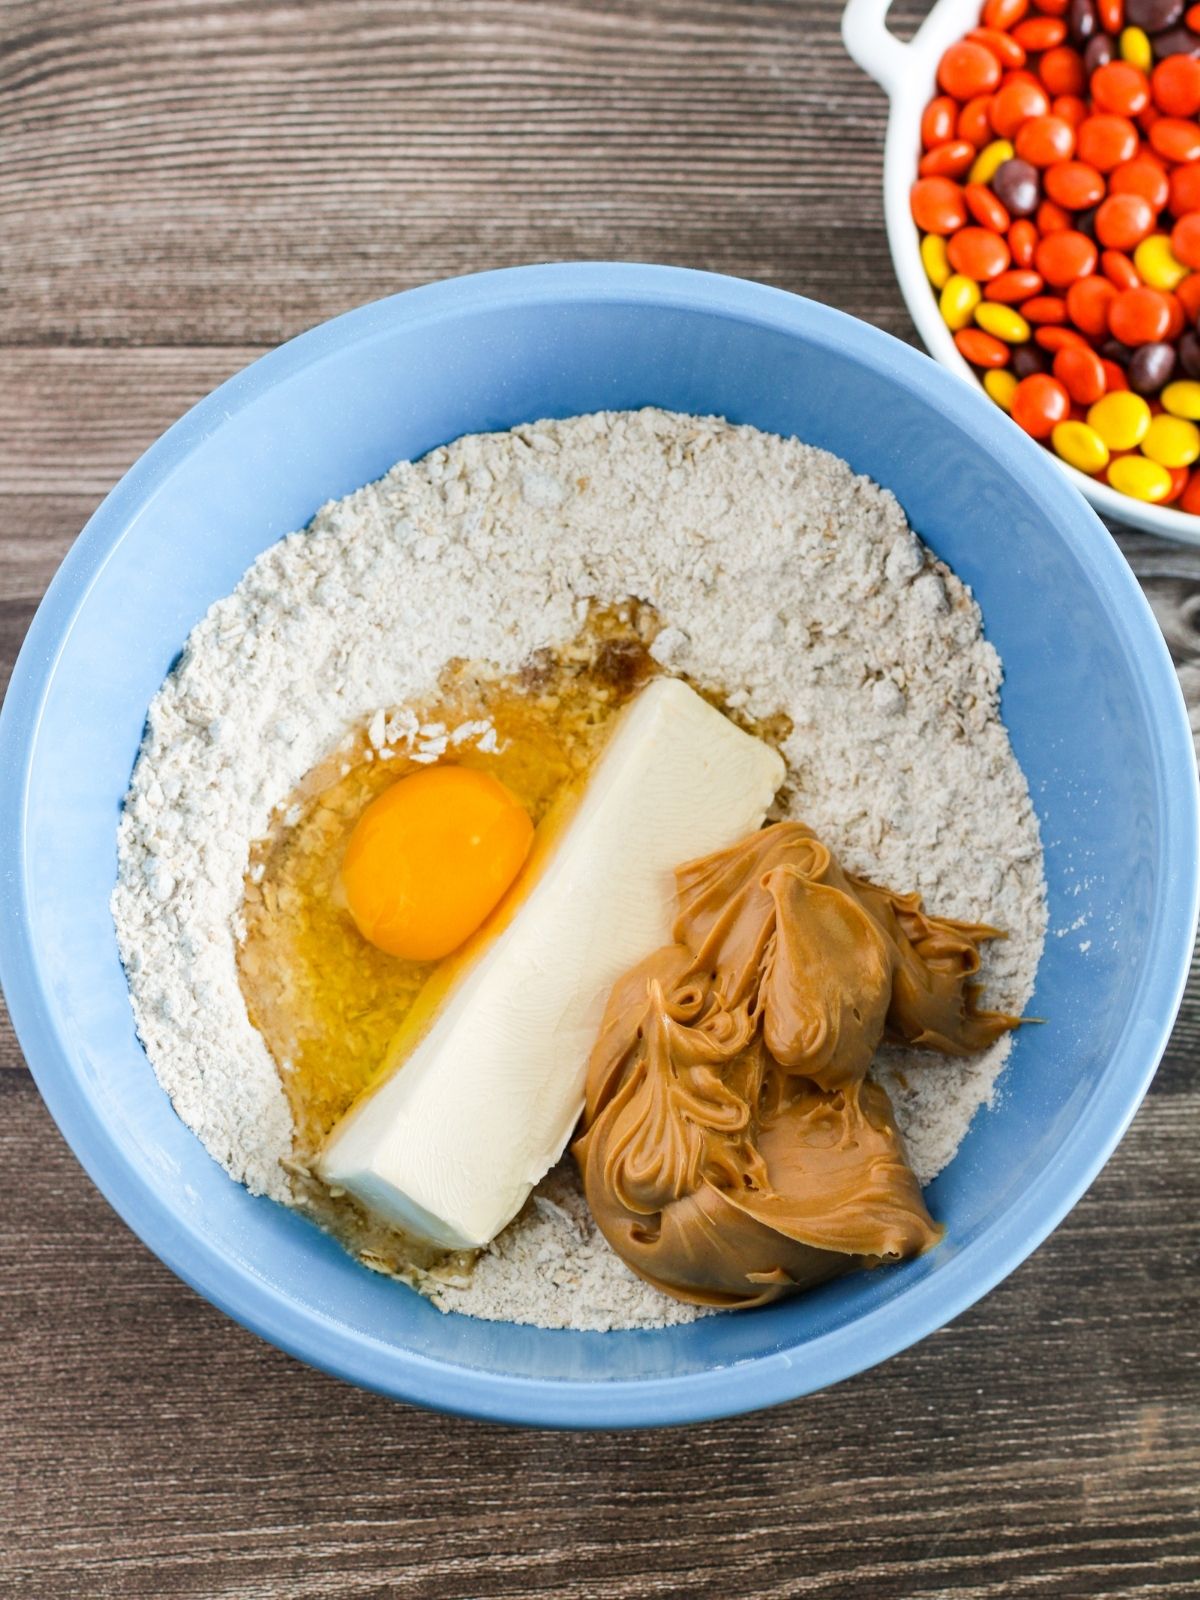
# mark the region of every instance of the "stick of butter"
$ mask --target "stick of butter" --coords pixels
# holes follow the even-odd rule
[[[316,1166],[325,1183],[347,1191],[372,1213],[418,1238],[446,1248],[484,1247],[518,1212],[533,1187],[560,1156],[582,1109],[586,1068],[612,984],[632,965],[671,939],[676,864],[728,846],[760,825],[786,770],[775,750],[737,727],[679,679],[652,679],[620,716],[573,813],[538,863],[536,850],[525,871],[534,874],[511,915],[460,968],[410,1050],[390,1053],[400,1059],[330,1132]]]

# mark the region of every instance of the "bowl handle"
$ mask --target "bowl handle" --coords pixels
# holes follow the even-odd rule
[[[890,95],[894,94],[904,76],[908,47],[889,32],[886,23],[886,16],[892,0],[850,0],[843,13],[841,27],[843,42],[850,57]]]

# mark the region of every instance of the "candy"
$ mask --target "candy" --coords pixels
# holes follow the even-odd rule
[[[1039,295],[1043,287],[1043,280],[1037,272],[1029,269],[1013,268],[1002,273],[988,283],[983,291],[985,300],[999,302],[1003,304],[1017,304]]]
[[[998,234],[1005,233],[1012,221],[1006,209],[990,188],[981,184],[969,184],[965,188],[963,198],[972,216],[981,226]]]
[[[1092,74],[1090,86],[1093,101],[1101,110],[1133,118],[1150,104],[1150,86],[1145,73],[1124,59],[1101,67]]]
[[[1096,432],[1083,421],[1069,420],[1056,424],[1051,433],[1051,445],[1060,458],[1083,473],[1090,475],[1103,471],[1109,462],[1110,454],[1108,447]]]
[[[1167,414],[1153,417],[1141,446],[1143,453],[1152,460],[1169,469],[1189,466],[1200,457],[1200,431],[1194,422]]]
[[[1200,212],[1190,212],[1176,222],[1170,236],[1170,247],[1173,255],[1180,262],[1190,268],[1200,268]]]
[[[1109,306],[1109,328],[1113,336],[1131,347],[1164,339],[1170,324],[1170,309],[1164,295],[1156,289],[1144,285],[1119,292]]]
[[[1016,155],[1036,167],[1043,168],[1068,159],[1073,154],[1076,143],[1075,129],[1064,119],[1050,115],[1034,116],[1021,125],[1013,142]]]
[[[1184,14],[1185,0],[1125,0],[1124,10],[1126,23],[1143,29],[1148,33],[1153,34],[1175,25]]]
[[[1019,381],[1012,399],[1012,414],[1014,421],[1033,437],[1039,439],[1049,439],[1055,425],[1067,418],[1070,407],[1069,396],[1064,386],[1056,379],[1045,374],[1036,373]]]
[[[982,380],[984,389],[993,402],[1007,412],[1011,410],[1012,399],[1019,380],[1009,368],[995,368],[984,372]]]
[[[1007,365],[1009,358],[1008,347],[1003,341],[977,327],[969,327],[955,333],[954,341],[960,353],[972,365],[988,368],[998,368]]]
[[[1110,450],[1131,450],[1137,447],[1145,436],[1151,420],[1150,408],[1145,399],[1130,392],[1108,393],[1089,408],[1086,420]]]
[[[983,227],[968,226],[961,228],[948,239],[947,250],[950,262],[956,272],[980,282],[996,277],[1009,266],[1011,256],[1006,242],[1003,237]],[[1039,263],[1038,270],[1046,276]]]
[[[979,328],[1008,345],[1025,343],[1030,339],[1032,330],[1029,323],[1022,314],[1010,306],[985,300],[975,308],[974,319]]]
[[[1177,259],[1172,251],[1169,238],[1163,234],[1153,234],[1138,244],[1133,255],[1134,266],[1147,285],[1160,290],[1174,289],[1188,274],[1189,268]]]
[[[1129,119],[1115,114],[1099,113],[1088,118],[1082,123],[1077,133],[1076,146],[1079,158],[1103,173],[1111,172],[1120,163],[1129,161],[1138,153],[1139,139],[1137,129]]]
[[[989,183],[1002,165],[1014,157],[1015,152],[1011,143],[1004,139],[997,139],[986,145],[980,152],[968,175],[970,183]]]
[[[920,248],[922,263],[930,282],[934,288],[939,290],[943,288],[952,274],[947,255],[944,237],[936,234],[928,234],[923,237]]]
[[[1035,268],[1050,285],[1064,288],[1080,277],[1086,277],[1095,270],[1098,254],[1095,244],[1082,233],[1072,230],[1063,230],[1049,235],[1041,240],[1035,251]]]
[[[1099,400],[1107,389],[1102,359],[1092,350],[1084,346],[1067,345],[1056,352],[1052,366],[1053,375],[1062,383],[1073,401],[1080,405],[1089,405]]]
[[[1032,117],[1049,114],[1050,100],[1042,86],[1020,77],[1007,83],[992,98],[989,110],[990,124],[996,134],[1010,140],[1024,122]]]
[[[1200,420],[1200,382],[1192,380],[1179,380],[1167,386],[1159,397],[1165,410],[1174,416],[1186,418],[1193,421]]]
[[[1165,341],[1141,345],[1133,352],[1126,366],[1129,388],[1142,396],[1154,396],[1173,376],[1177,359],[1174,347]]]
[[[1050,166],[1044,173],[1043,181],[1047,195],[1056,203],[1066,208],[1081,209],[1096,206],[1104,198],[1106,190],[1105,180],[1094,167],[1080,161],[1063,161]],[[1153,223],[1153,212],[1149,221]]]
[[[1153,228],[1156,214],[1149,202],[1140,195],[1126,193],[1111,195],[1100,204],[1096,212],[1094,223],[1097,238],[1103,246],[1123,251],[1129,250],[1146,238]]]
[[[1158,503],[1166,499],[1173,486],[1171,475],[1164,467],[1140,455],[1126,455],[1111,461],[1107,470],[1109,484],[1121,493],[1145,502]]]
[[[950,46],[943,55],[938,70],[938,83],[945,92],[960,100],[966,100],[973,96],[994,91],[1000,83],[1001,67],[994,54],[980,43],[964,40]]]
[[[918,174],[922,177],[940,176],[956,178],[966,175],[976,157],[975,146],[964,140],[955,140],[926,152],[918,162]]]
[[[1191,118],[1200,108],[1200,61],[1187,54],[1171,54],[1157,63],[1151,77],[1151,90],[1155,105],[1168,117]]]
[[[951,330],[956,332],[967,327],[973,319],[974,312],[982,297],[979,285],[970,277],[954,274],[947,281],[942,289],[939,300],[939,308],[944,321]]]
[[[963,227],[967,220],[967,210],[961,187],[944,177],[926,177],[917,179],[910,192],[910,206],[914,222],[922,232],[950,235]]]
[[[1153,61],[1153,51],[1150,39],[1144,30],[1138,27],[1126,27],[1121,33],[1118,40],[1118,50],[1123,61],[1145,72],[1149,71]]]
[[[955,140],[959,104],[950,96],[936,96],[926,107],[921,118],[921,136],[923,148],[927,151]]]

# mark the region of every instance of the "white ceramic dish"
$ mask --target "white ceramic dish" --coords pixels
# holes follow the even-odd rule
[[[944,49],[978,22],[981,0],[937,0],[915,37],[906,45],[888,31],[885,20],[892,0],[849,0],[842,17],[842,37],[851,58],[883,88],[891,101],[884,156],[884,193],[887,234],[900,288],[923,343],[938,362],[974,386],[980,387],[973,371],[957,350],[951,333],[943,321],[919,256],[919,234],[911,219],[908,197],[920,152],[920,116],[935,88],[937,63]],[[1102,515],[1163,537],[1200,545],[1200,517],[1171,508],[1137,502],[1059,462],[1061,470]]]

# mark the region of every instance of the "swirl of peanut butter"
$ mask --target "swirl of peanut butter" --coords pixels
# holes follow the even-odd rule
[[[886,1092],[865,1077],[880,1040],[957,1055],[979,1052],[1020,1019],[978,1009],[979,945],[997,929],[927,916],[917,895],[900,895],[846,873],[810,830],[797,823],[779,823],[678,870],[675,940],[627,973],[614,987],[591,1059],[581,1131],[573,1146],[591,1209],[608,1242],[640,1276],[678,1298],[716,1307],[752,1307],[850,1269],[919,1254],[940,1238],[904,1154]]]

